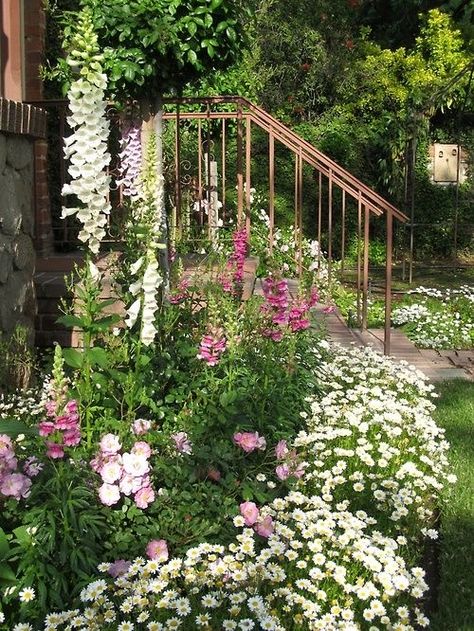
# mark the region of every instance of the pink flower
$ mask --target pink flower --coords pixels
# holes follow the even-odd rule
[[[155,494],[153,489],[151,486],[147,486],[142,488],[134,495],[134,499],[137,507],[142,509],[146,509],[155,499]]]
[[[275,453],[276,457],[280,460],[284,458],[288,453],[287,441],[285,440],[280,440],[277,444],[275,448]]]
[[[107,506],[111,506],[117,503],[120,499],[120,493],[119,489],[117,485],[113,484],[103,483],[99,489],[99,496],[102,503]]]
[[[267,515],[263,520],[259,520],[254,527],[255,531],[261,536],[267,539],[273,532],[274,527],[272,517]]]
[[[152,452],[150,447],[148,443],[144,441],[137,441],[132,448],[131,453],[137,455],[142,456],[145,458],[149,458]]]
[[[26,498],[29,494],[32,483],[28,477],[20,473],[13,473],[11,474],[7,474],[2,481],[0,487],[0,494],[7,496],[11,496],[18,500],[22,497]]]
[[[142,419],[136,419],[132,425],[132,431],[136,436],[140,436],[144,434],[151,429],[152,424],[150,420]]]
[[[276,473],[277,477],[281,480],[286,480],[291,474],[289,465],[285,463],[286,464],[278,465],[276,468]]]
[[[56,443],[52,442],[48,442],[46,443],[47,447],[47,450],[46,455],[51,458],[55,459],[59,459],[64,457],[64,449],[63,445]]]
[[[246,526],[253,526],[257,521],[259,517],[260,513],[258,508],[254,502],[247,501],[240,504],[240,513],[244,519]]]
[[[115,462],[107,462],[101,467],[100,474],[103,481],[109,484],[112,484],[118,480],[119,480],[122,474],[122,467],[119,463]]]
[[[326,314],[330,314],[335,312],[335,306],[331,305],[328,305],[324,307],[322,311]]]
[[[222,355],[225,351],[227,342],[221,331],[216,330],[212,330],[210,334],[204,335],[201,341],[197,358],[205,361],[210,366],[214,366],[218,364]]]
[[[63,437],[63,442],[65,446],[74,446],[80,443],[81,435],[79,430],[76,426],[76,428],[65,431]]]
[[[149,464],[147,460],[144,456],[132,453],[123,453],[123,467],[125,472],[135,477],[139,477],[145,475],[149,470]]]
[[[53,422],[49,421],[43,421],[38,424],[39,431],[39,435],[44,437],[48,436],[55,431],[55,425]]]
[[[117,577],[127,573],[130,567],[131,563],[130,561],[126,561],[120,558],[110,565],[107,571],[113,578],[117,578]]]
[[[30,477],[34,477],[39,474],[39,473],[43,468],[43,464],[39,462],[35,456],[31,456],[25,460],[23,467],[25,474]]]
[[[152,540],[147,544],[146,551],[147,556],[151,559],[155,559],[159,561],[163,562],[167,561],[169,557],[169,553],[167,543],[165,540],[161,539],[162,540]]]
[[[121,448],[120,440],[118,436],[109,433],[103,436],[100,442],[100,449],[104,455],[115,454],[119,452]]]
[[[192,445],[190,441],[186,432],[177,432],[179,433],[172,434],[171,437],[175,443],[176,448],[178,452],[188,454],[192,454]]]
[[[233,439],[234,443],[242,449],[245,453],[250,453],[257,449],[262,450],[266,449],[266,442],[265,438],[259,436],[258,432],[239,432],[233,435]]]
[[[13,446],[11,438],[8,435],[4,434],[0,434],[0,457],[3,457],[10,453],[13,453]]]

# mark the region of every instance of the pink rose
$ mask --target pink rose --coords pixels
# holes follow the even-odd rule
[[[252,526],[256,523],[260,513],[258,508],[254,502],[247,501],[240,504],[240,513],[244,519],[246,526]]]
[[[107,506],[111,506],[117,503],[120,499],[120,491],[117,485],[105,483],[99,488],[99,496],[102,503]]]
[[[250,453],[257,449],[261,450],[265,449],[266,445],[266,441],[264,437],[259,436],[258,432],[239,432],[233,435],[233,439],[234,443],[242,449],[245,453]]]
[[[100,446],[101,452],[105,455],[109,455],[118,453],[121,449],[121,445],[119,437],[110,433],[103,436],[100,442]]]
[[[277,444],[275,448],[275,454],[278,460],[280,460],[284,458],[288,453],[288,449],[286,440],[280,440]]]
[[[123,467],[125,472],[135,477],[139,477],[145,475],[149,470],[149,464],[147,460],[144,456],[131,453],[123,453]]]
[[[276,467],[276,473],[277,477],[281,480],[286,480],[291,474],[289,465],[285,463]]]
[[[169,553],[167,543],[165,540],[151,540],[148,544],[146,548],[146,552],[147,556],[151,559],[155,559],[159,561],[163,562],[167,561],[169,557]]]
[[[152,452],[150,447],[147,442],[143,441],[137,441],[132,448],[131,453],[134,454],[145,457],[145,458],[149,458]]]
[[[122,474],[122,467],[119,463],[115,462],[106,462],[102,467],[100,471],[101,476],[103,481],[109,484],[112,484],[118,480],[119,480]]]
[[[274,526],[273,525],[273,521],[271,516],[266,516],[263,520],[259,520],[254,527],[255,531],[262,537],[267,538],[273,533]]]
[[[132,431],[135,435],[139,436],[144,434],[151,429],[152,424],[151,421],[144,419],[138,419],[133,422],[132,427]]]
[[[155,494],[153,488],[148,486],[142,488],[137,492],[135,493],[134,497],[135,503],[138,508],[145,509],[155,500]]]

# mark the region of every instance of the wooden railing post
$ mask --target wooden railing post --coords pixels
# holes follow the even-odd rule
[[[385,318],[384,341],[384,355],[390,355],[391,347],[391,312],[392,290],[392,265],[393,243],[393,215],[391,211],[387,211],[386,216],[386,258],[385,281]]]
[[[239,228],[241,228],[243,212],[243,128],[242,119],[243,119],[241,102],[239,100],[237,107],[237,223]]]
[[[274,241],[274,213],[275,207],[274,202],[275,186],[274,178],[275,180],[275,154],[274,137],[272,129],[270,129],[269,134],[269,252],[272,257]]]
[[[367,330],[368,310],[368,295],[369,273],[369,241],[370,219],[370,211],[367,205],[364,208],[364,238],[363,261],[363,279],[362,324],[362,330]]]
[[[246,202],[245,206],[247,239],[250,240],[251,211],[251,140],[251,121],[250,117],[246,117],[246,156],[245,161],[246,177],[245,192]]]

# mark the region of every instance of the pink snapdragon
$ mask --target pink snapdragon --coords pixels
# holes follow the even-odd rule
[[[46,441],[47,450],[46,455],[53,459],[62,459],[65,455],[65,448],[78,445],[81,439],[78,405],[77,400],[70,400],[64,401],[66,393],[63,388],[59,388],[58,392],[52,391],[52,398],[45,403],[45,409],[47,418],[38,423],[39,436],[50,439]]]
[[[99,490],[99,496],[102,503],[108,506],[114,505],[121,499],[122,495],[129,496],[133,494],[134,501],[138,508],[145,509],[155,500],[155,494],[149,474],[150,468],[148,459],[153,452],[146,441],[139,441],[135,442],[130,452],[120,453],[121,443],[118,436],[111,434],[107,434],[100,440],[100,450],[90,462],[92,469],[100,475],[103,483]]]
[[[233,442],[238,446],[246,453],[250,453],[256,450],[264,450],[266,447],[266,441],[264,437],[259,436],[258,432],[236,432],[233,437]]]
[[[318,291],[313,287],[311,290],[309,298],[305,299],[301,297],[296,299],[291,299],[289,292],[287,281],[269,277],[263,280],[262,285],[265,298],[265,302],[261,307],[261,311],[266,315],[267,325],[262,331],[262,335],[278,342],[283,339],[284,331],[294,333],[304,330],[310,327],[310,322],[308,315],[311,308],[316,304],[319,299]]]
[[[219,363],[221,356],[224,352],[227,344],[226,339],[220,329],[211,329],[208,334],[204,335],[200,343],[199,351],[196,358],[203,360],[210,366],[214,366]]]
[[[182,302],[190,297],[188,290],[190,283],[189,279],[183,278],[179,283],[176,288],[168,297],[169,302],[172,304],[178,304]]]
[[[171,439],[174,441],[176,449],[179,453],[186,454],[192,454],[192,445],[186,432],[178,432],[171,435]]]
[[[167,543],[165,540],[161,539],[159,540],[152,540],[147,544],[146,551],[147,556],[151,559],[155,559],[161,562],[167,561],[169,557],[169,553]]]
[[[236,285],[241,285],[244,277],[244,266],[248,248],[248,242],[246,228],[242,228],[235,231],[232,236],[233,244],[233,252],[228,263],[228,268],[233,270],[233,280]]]

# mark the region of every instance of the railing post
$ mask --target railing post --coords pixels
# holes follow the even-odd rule
[[[226,164],[226,122],[224,117],[222,120],[222,136],[221,161],[222,183],[222,190],[221,194],[222,198],[223,223],[225,224],[226,220]]]
[[[206,144],[207,152],[205,152],[206,168],[206,174],[207,178],[206,187],[207,214],[208,228],[208,237],[211,242],[212,240],[213,228],[212,224],[211,195],[212,186],[211,181],[211,132],[210,128],[211,124],[210,115],[210,103],[207,103],[206,112],[207,127],[206,128]]]
[[[333,176],[332,169],[329,169],[328,180],[328,285],[330,290],[331,286],[332,276],[332,213],[333,191]]]
[[[175,132],[175,190],[176,225],[173,230],[177,231],[180,228],[182,223],[181,218],[181,158],[180,154],[181,150],[180,125],[180,104],[177,102],[176,109]]]
[[[344,275],[345,259],[345,230],[346,208],[346,191],[342,189],[342,215],[341,220],[342,224],[341,231],[341,278],[342,280]]]
[[[388,210],[386,212],[386,259],[385,282],[385,317],[384,340],[384,355],[390,355],[391,347],[391,312],[392,290],[392,265],[393,243],[393,216],[392,211]]]
[[[237,108],[237,224],[239,228],[241,227],[243,211],[243,144],[242,105],[239,100]]]
[[[362,200],[361,193],[359,190],[358,207],[358,217],[357,240],[357,296],[356,300],[357,320],[357,326],[362,329],[361,304],[361,253],[362,231]]]
[[[272,128],[270,128],[269,135],[269,252],[271,257],[273,252],[274,238],[274,196],[275,190],[274,185],[275,169],[275,165],[274,161],[275,157],[274,136]]]
[[[317,234],[318,246],[318,270],[320,269],[321,265],[322,248],[321,244],[322,230],[322,174],[319,170],[318,175],[318,230]]]
[[[246,197],[246,227],[247,239],[250,240],[251,209],[251,136],[251,121],[249,116],[247,116],[246,121],[246,156],[245,160],[246,176],[246,183],[245,187]]]
[[[303,271],[302,250],[303,228],[303,199],[302,201],[303,193],[303,165],[302,150],[300,146],[298,157],[298,209],[297,207],[298,219],[298,274],[301,280]]]
[[[364,243],[363,274],[363,291],[362,314],[362,330],[367,330],[368,305],[368,292],[369,270],[369,241],[370,219],[370,210],[368,206],[364,206],[365,215],[364,216]]]
[[[200,226],[202,227],[204,222],[202,200],[202,134],[201,121],[202,120],[198,119],[198,194],[199,216]]]

